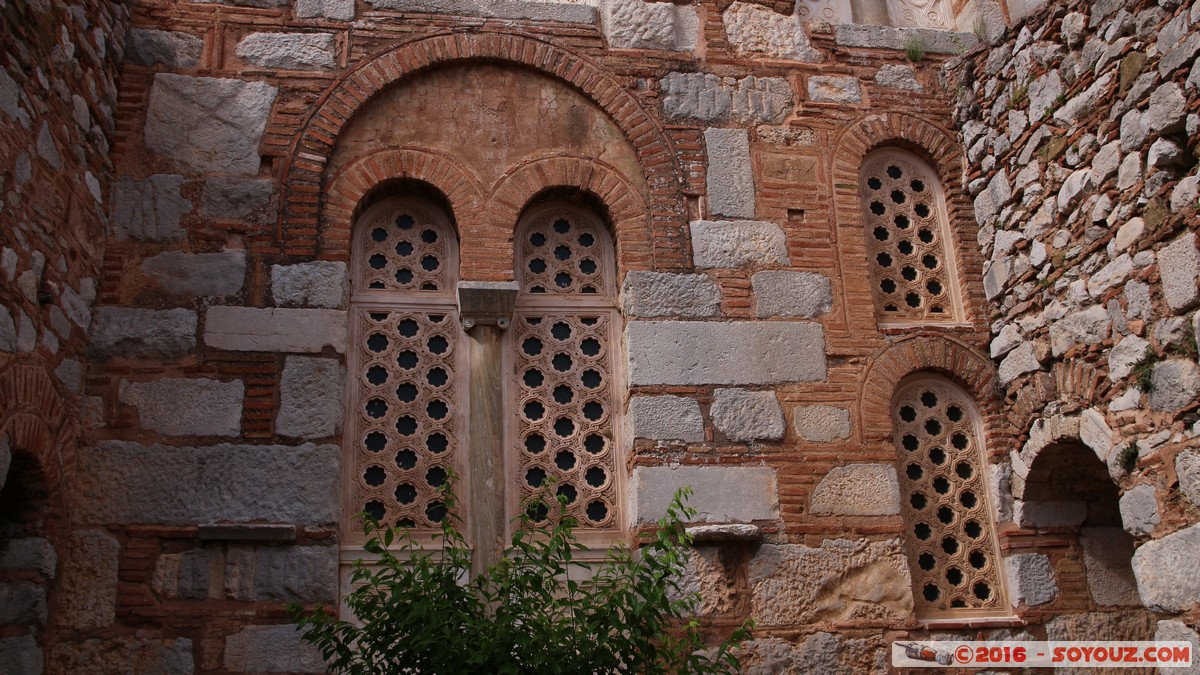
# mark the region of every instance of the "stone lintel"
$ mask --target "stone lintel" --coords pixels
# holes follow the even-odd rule
[[[459,315],[465,329],[469,329],[477,325],[493,325],[505,330],[509,327],[520,285],[513,282],[459,281],[457,285],[457,295]]]
[[[201,542],[241,542],[264,543],[290,543],[297,540],[297,529],[295,525],[289,524],[273,524],[211,523],[199,525],[198,533]]]

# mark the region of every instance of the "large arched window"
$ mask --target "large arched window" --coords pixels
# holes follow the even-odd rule
[[[509,494],[510,508],[518,508],[520,500],[536,493],[550,479],[556,493],[566,498],[569,514],[579,521],[581,540],[594,539],[597,544],[620,529],[621,462],[616,433],[622,403],[620,379],[616,366],[620,341],[620,318],[616,308],[614,246],[607,228],[593,212],[568,203],[554,202],[532,208],[522,219],[516,231],[515,249],[519,289],[515,319],[509,332],[512,376],[510,420],[511,473],[520,489]]]
[[[910,154],[893,149],[884,149],[872,153],[864,159],[860,174],[860,195],[862,200],[870,274],[878,321],[882,325],[907,325],[938,322],[956,322],[965,320],[958,284],[953,242],[949,229],[944,196],[940,182],[926,164]]]
[[[908,553],[913,583],[916,614],[923,619],[1008,615],[1009,609],[1006,601],[988,491],[986,454],[983,449],[981,420],[968,394],[944,377],[920,373],[902,382],[893,398],[892,415]]]

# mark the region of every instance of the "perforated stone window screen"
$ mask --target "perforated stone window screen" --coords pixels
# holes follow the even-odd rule
[[[992,521],[979,416],[969,398],[961,389],[942,378],[922,376],[902,385],[894,399],[893,418],[903,510],[907,531],[906,541],[914,587],[914,602],[919,618],[1006,615],[1008,608],[1002,584],[1001,564]]]
[[[514,509],[528,497],[544,490],[547,480],[554,485],[553,493],[566,497],[569,515],[575,517],[583,531],[614,532],[620,528],[621,460],[616,433],[621,412],[619,360],[620,317],[615,309],[613,245],[605,226],[591,213],[568,205],[547,205],[530,213],[517,232],[518,281],[521,288],[516,319],[510,332],[512,363],[511,457],[518,491],[509,498]],[[554,518],[553,511],[532,513],[535,519]]]
[[[870,154],[862,164],[860,190],[863,207],[870,274],[878,319],[881,324],[901,324],[962,321],[962,315],[953,249],[941,186],[935,175],[924,163],[912,156],[898,151],[886,150]]]
[[[436,492],[453,470],[461,474],[460,449],[466,425],[461,375],[467,371],[466,350],[453,299],[457,268],[456,239],[447,219],[432,206],[415,200],[389,200],[371,208],[360,220],[354,239],[355,292],[352,298],[349,362],[353,388],[346,434],[348,471],[346,543],[361,544],[364,538],[355,518],[363,510],[389,526],[409,526],[418,532],[434,530],[447,511]],[[400,283],[400,271],[413,268],[412,262],[436,257],[437,265],[430,262]]]

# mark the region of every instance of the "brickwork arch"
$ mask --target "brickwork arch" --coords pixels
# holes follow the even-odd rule
[[[64,486],[75,465],[74,447],[77,436],[77,429],[67,414],[67,409],[50,376],[42,368],[27,364],[0,365],[0,433],[7,437],[13,452],[24,452],[36,461],[44,477],[54,506],[61,507],[65,504]]]

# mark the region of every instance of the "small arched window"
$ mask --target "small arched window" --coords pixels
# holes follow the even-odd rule
[[[964,315],[957,281],[953,242],[948,225],[943,189],[936,176],[925,163],[910,154],[892,149],[883,149],[870,154],[861,165],[860,186],[870,274],[878,321],[882,326],[964,321]]]
[[[921,374],[904,381],[897,390],[893,404],[893,428],[906,529],[906,543],[913,583],[916,614],[923,619],[1007,615],[1009,610],[1002,584],[1002,574],[989,495],[986,456],[982,445],[981,420],[967,393],[943,377]]]

